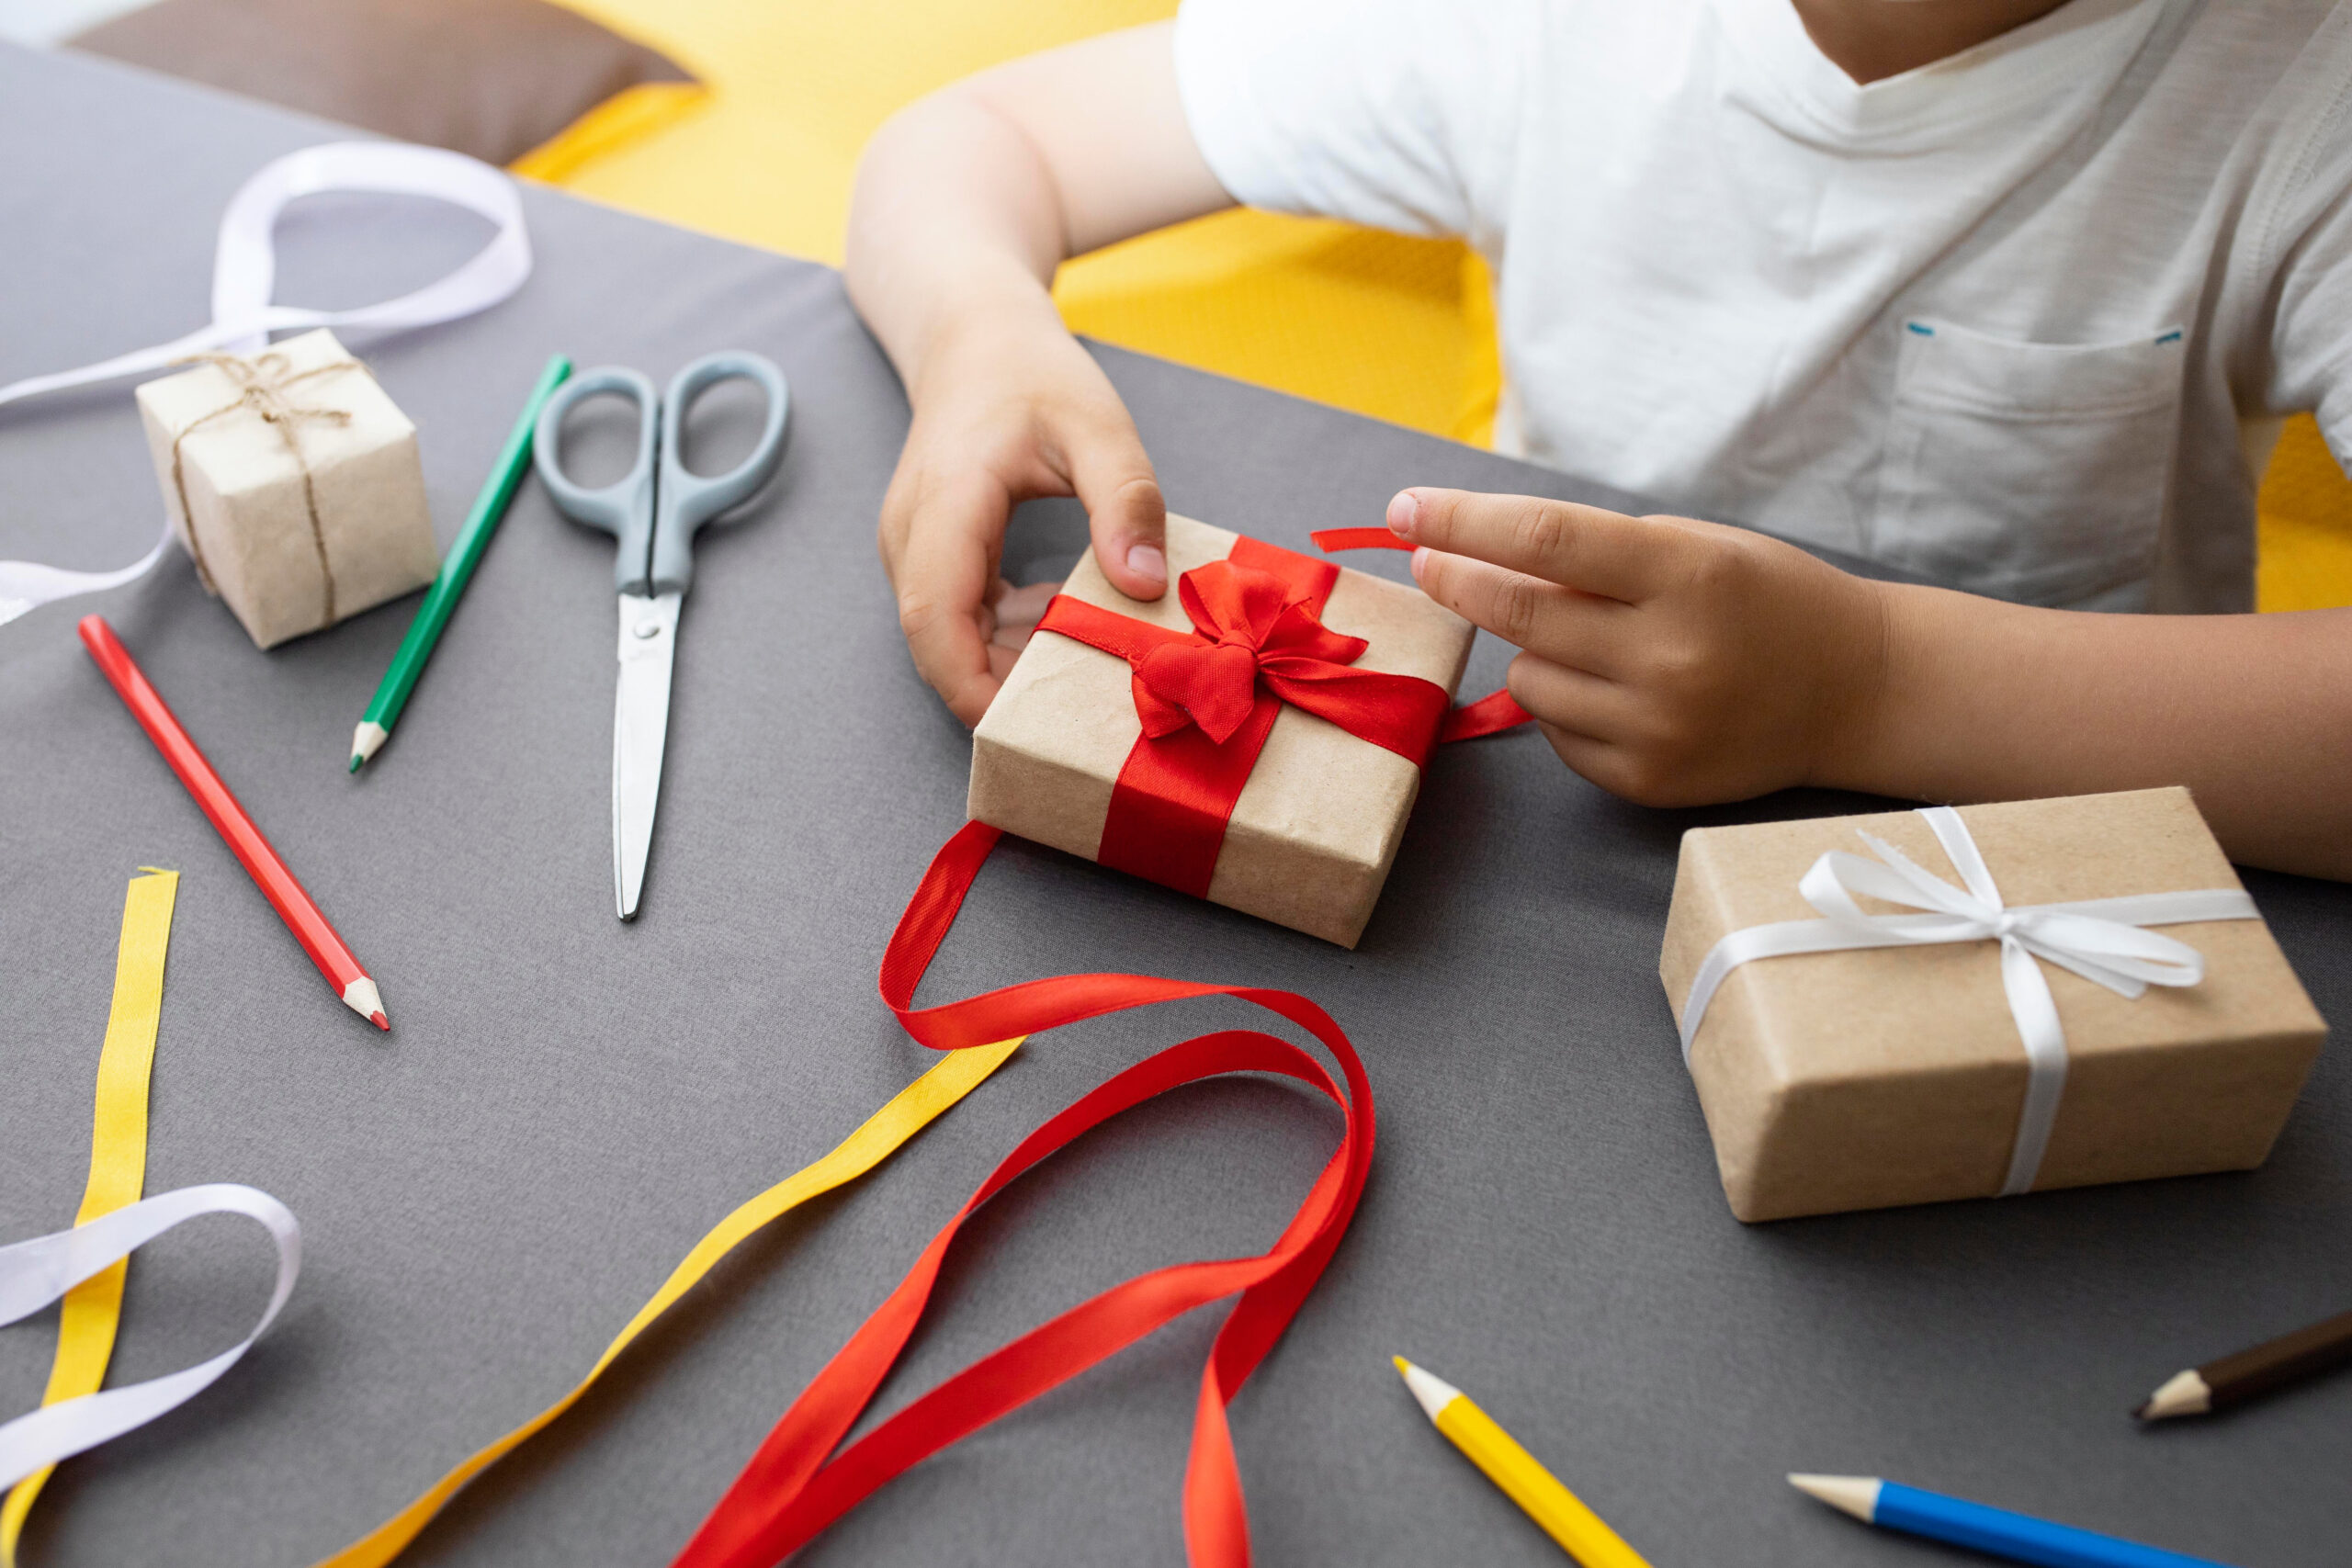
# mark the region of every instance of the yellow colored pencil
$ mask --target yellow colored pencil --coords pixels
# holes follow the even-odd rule
[[[1477,1405],[1456,1388],[1400,1356],[1393,1359],[1412,1394],[1438,1429],[1584,1568],[1650,1568],[1644,1559]]]

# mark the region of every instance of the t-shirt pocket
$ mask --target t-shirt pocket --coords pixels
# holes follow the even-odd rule
[[[2176,328],[2096,344],[2054,344],[2003,339],[1930,318],[1906,321],[1870,551],[1875,558],[1975,592],[2031,603],[2066,604],[2144,581],[2151,575],[2170,479],[2183,383],[2184,333]]]

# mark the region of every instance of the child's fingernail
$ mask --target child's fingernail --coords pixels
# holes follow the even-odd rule
[[[1417,547],[1412,552],[1410,558],[1410,570],[1417,583],[1421,581],[1426,561],[1429,552],[1426,547]]]
[[[1412,536],[1419,517],[1420,505],[1417,496],[1410,491],[1399,491],[1392,500],[1386,511],[1385,521],[1390,529],[1400,536],[1408,538]]]
[[[1125,561],[1130,571],[1153,581],[1164,583],[1167,578],[1167,568],[1164,554],[1159,547],[1148,544],[1138,544],[1129,547]]]

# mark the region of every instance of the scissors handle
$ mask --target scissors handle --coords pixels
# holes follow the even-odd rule
[[[614,536],[618,541],[616,573],[617,592],[645,594],[655,523],[655,461],[662,405],[650,379],[627,367],[605,367],[566,382],[543,406],[535,433],[534,457],[540,478],[560,509],[574,520]],[[624,395],[637,403],[639,423],[637,457],[630,469],[618,479],[594,490],[579,485],[562,471],[560,461],[560,431],[570,412],[587,397],[611,394]]]
[[[682,368],[664,393],[661,422],[662,448],[657,523],[653,536],[650,572],[652,594],[684,592],[691,583],[693,538],[703,525],[749,499],[767,482],[781,461],[789,405],[789,389],[781,370],[765,356],[731,349],[708,355]],[[706,477],[693,474],[683,462],[680,435],[692,404],[709,387],[730,378],[747,379],[763,389],[767,403],[765,421],[757,445],[742,461],[726,474]]]

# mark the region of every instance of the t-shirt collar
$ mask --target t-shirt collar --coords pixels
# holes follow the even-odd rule
[[[1784,130],[1841,144],[1869,143],[1890,151],[1916,140],[1944,141],[1958,133],[2080,103],[2086,91],[2103,92],[2121,73],[2169,0],[2071,0],[2050,14],[1958,54],[1869,85],[1859,85],[1821,52],[1790,0],[1712,0],[1725,35],[1770,104],[1794,118]]]

